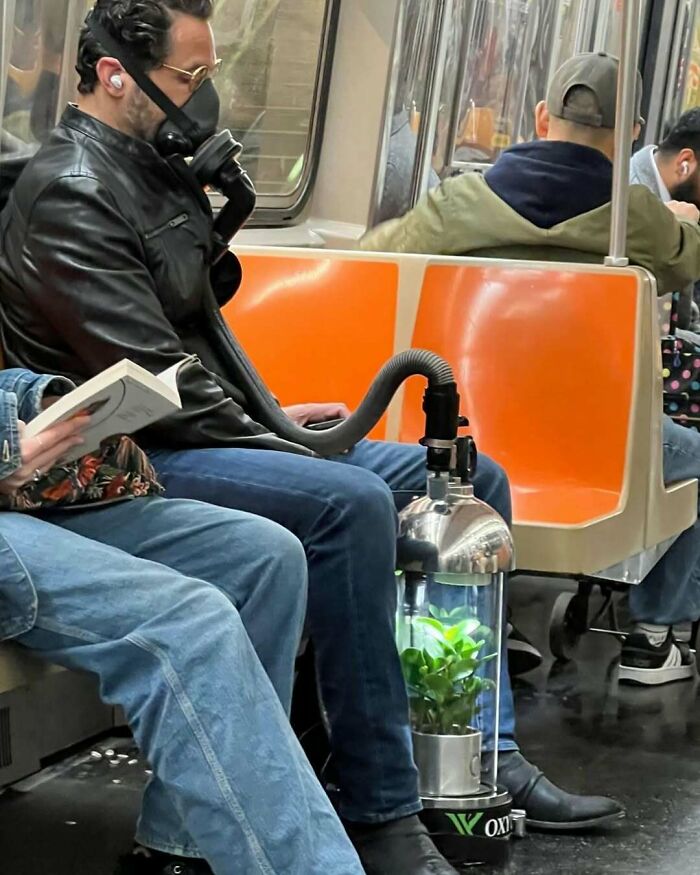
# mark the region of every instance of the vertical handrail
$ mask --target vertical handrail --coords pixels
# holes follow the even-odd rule
[[[468,18],[463,32],[455,84],[455,92],[446,141],[444,164],[447,169],[452,167],[457,147],[457,138],[460,121],[462,120],[462,105],[466,84],[466,79],[475,29],[475,24],[479,10],[478,2],[470,2],[468,8]]]
[[[592,50],[593,33],[595,22],[596,4],[587,0],[581,0],[581,4],[575,37],[575,44],[574,53],[578,54]]]
[[[637,98],[637,77],[640,34],[641,0],[621,0],[622,10],[622,33],[616,108],[615,154],[611,214],[610,254],[605,260],[605,265],[619,267],[630,263],[626,256],[629,194],[629,174]]]
[[[608,33],[611,20],[611,15],[612,7],[611,0],[600,0],[597,13],[595,27],[595,33],[593,39],[593,52],[603,52],[607,51],[608,41]]]
[[[445,69],[448,44],[452,19],[453,0],[436,0],[437,6],[426,76],[428,81],[418,136],[417,158],[414,167],[411,190],[411,207],[415,206],[419,199],[428,189]]]
[[[399,0],[397,8],[391,54],[392,65],[388,81],[385,103],[385,114],[384,125],[379,147],[379,151],[368,220],[368,229],[376,225],[383,198],[386,179],[387,164],[390,153],[391,133],[394,122],[394,112],[398,89],[398,83],[401,67],[403,61],[408,0]]]

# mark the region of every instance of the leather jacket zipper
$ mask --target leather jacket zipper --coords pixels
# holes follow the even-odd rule
[[[184,212],[153,230],[145,234],[145,239],[150,240],[167,230],[176,228],[186,223],[189,219],[189,213]]]

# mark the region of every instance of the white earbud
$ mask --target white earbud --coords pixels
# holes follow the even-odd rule
[[[687,161],[683,161],[681,165],[681,170],[684,176],[688,175],[690,171],[689,162]]]
[[[115,74],[110,77],[110,82],[114,88],[119,89],[123,89],[123,80],[119,74]]]

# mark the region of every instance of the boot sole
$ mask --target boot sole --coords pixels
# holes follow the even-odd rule
[[[623,819],[627,816],[625,811],[620,811],[611,814],[583,821],[563,822],[552,822],[532,820],[526,817],[525,823],[528,828],[545,832],[552,832],[585,830],[608,825]]]

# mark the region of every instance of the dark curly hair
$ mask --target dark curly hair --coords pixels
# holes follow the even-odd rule
[[[666,126],[663,142],[658,147],[661,154],[667,156],[675,155],[683,149],[692,149],[700,158],[700,108],[696,107],[686,112],[674,122]]]
[[[212,0],[97,0],[92,13],[97,21],[116,39],[125,44],[142,64],[146,71],[154,69],[164,61],[169,52],[169,34],[172,23],[172,13],[180,12],[204,20],[210,19],[213,11]],[[80,77],[79,90],[83,95],[93,93],[98,80],[96,71],[97,63],[101,58],[110,56],[87,28],[83,26],[80,39],[76,69]]]

